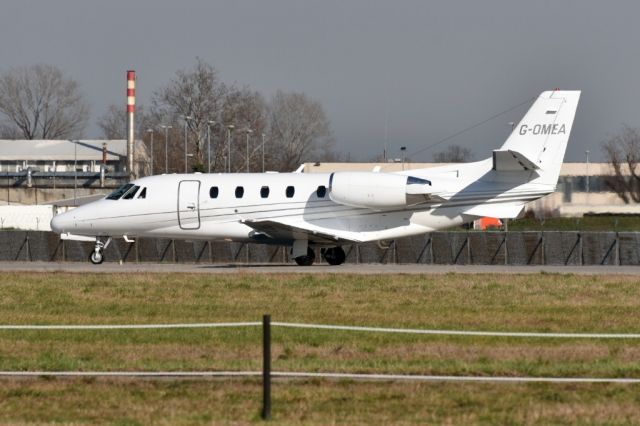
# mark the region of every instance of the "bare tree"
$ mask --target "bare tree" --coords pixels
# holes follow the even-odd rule
[[[219,79],[217,71],[210,65],[198,58],[192,70],[179,70],[167,86],[156,91],[152,98],[152,114],[158,123],[171,124],[176,128],[184,126],[184,117],[190,117],[187,121],[188,135],[192,142],[194,158],[194,169],[201,171],[204,167],[206,152],[207,128],[211,121],[220,122],[222,107],[227,90],[227,86]],[[222,153],[216,152],[217,157]]]
[[[102,136],[106,139],[126,139],[127,135],[127,117],[126,106],[110,105],[105,113],[99,117],[97,123],[102,132]],[[141,105],[137,105],[135,117],[135,133],[137,138],[143,138],[145,132],[149,129],[153,129],[155,125],[153,118],[150,114],[147,114],[145,108]]]
[[[449,145],[446,150],[436,153],[433,157],[435,162],[444,163],[459,163],[471,161],[473,157],[471,150],[467,148],[456,145]]]
[[[164,171],[164,133],[157,123],[154,117],[147,113],[143,105],[137,105],[135,115],[135,138],[144,142],[146,146],[149,157],[153,154],[153,158],[145,159],[153,162],[153,171]],[[114,105],[110,105],[105,113],[99,117],[97,123],[102,132],[102,137],[106,139],[127,139],[127,114],[125,105],[118,106]],[[154,131],[155,140],[153,153],[151,148],[151,137],[148,130]]]
[[[76,81],[65,77],[60,69],[52,65],[39,64],[28,67],[12,68],[0,76],[0,112],[5,117],[0,123],[0,134],[4,137],[21,137],[27,139],[53,139],[78,137],[84,130],[87,124],[89,108],[80,89],[79,85]]]
[[[630,127],[625,125],[620,133],[602,144],[605,156],[613,171],[613,175],[605,177],[605,184],[621,198],[626,204],[632,201],[636,203],[640,202],[640,172],[639,168],[640,158],[640,129]]]
[[[329,121],[320,103],[310,98],[303,93],[292,92],[288,93],[278,91],[271,100],[269,106],[269,142],[274,162],[278,169],[290,171],[296,168],[303,162],[316,156],[319,161],[321,156],[326,156],[331,150],[333,139]]]
[[[222,122],[226,124],[232,124],[236,127],[233,136],[233,148],[231,152],[232,158],[232,170],[239,171],[245,171],[248,157],[251,171],[261,171],[261,153],[262,135],[267,131],[267,122],[266,115],[267,107],[263,95],[246,87],[242,89],[230,89],[225,98],[222,115]],[[249,145],[247,153],[247,133],[249,129]],[[220,152],[226,152],[223,148]]]

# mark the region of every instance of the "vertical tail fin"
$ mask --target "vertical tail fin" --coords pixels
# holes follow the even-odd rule
[[[563,160],[567,144],[572,127],[581,91],[564,91],[556,90],[543,92],[537,99],[501,148],[493,151],[494,169],[508,171],[535,170],[545,182],[556,183]]]

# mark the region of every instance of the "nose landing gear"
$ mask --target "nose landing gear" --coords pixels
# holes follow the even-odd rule
[[[112,239],[110,236],[104,244],[99,238],[96,238],[94,249],[90,254],[89,259],[91,263],[95,265],[100,264],[104,261],[104,256],[103,251],[107,248],[110,243]]]

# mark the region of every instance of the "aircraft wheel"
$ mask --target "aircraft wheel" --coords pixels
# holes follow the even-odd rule
[[[315,259],[315,252],[309,247],[308,246],[307,255],[303,256],[296,257],[295,259],[296,263],[300,266],[310,266],[314,263]]]
[[[101,250],[95,251],[97,250],[93,250],[90,255],[89,259],[93,265],[94,263],[95,265],[100,264],[104,261],[104,256]]]
[[[340,265],[345,262],[346,255],[342,247],[334,247],[325,250],[324,255],[325,260],[331,265]]]

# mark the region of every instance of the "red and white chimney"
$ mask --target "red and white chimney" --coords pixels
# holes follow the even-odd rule
[[[135,71],[129,70],[127,73],[127,167],[130,181],[136,178],[134,171],[134,159],[135,127],[135,86],[136,78]]]

